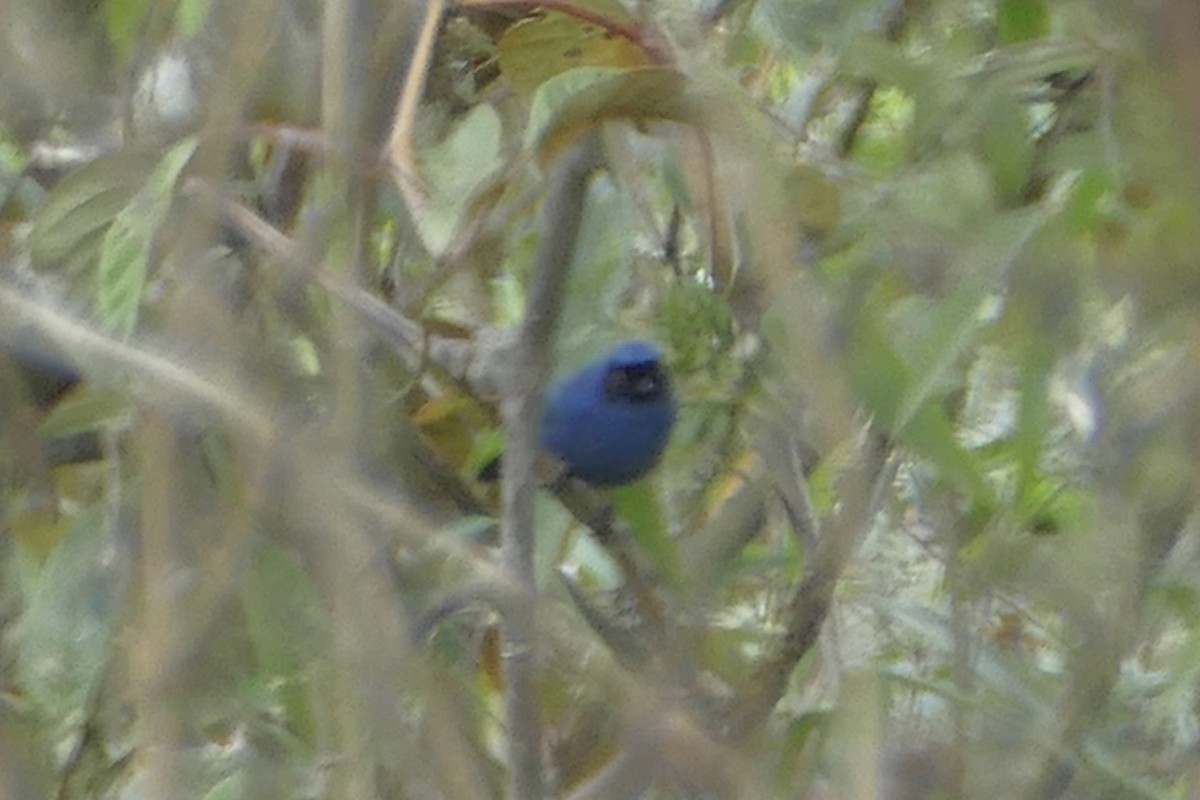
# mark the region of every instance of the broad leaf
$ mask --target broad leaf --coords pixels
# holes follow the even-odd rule
[[[596,66],[623,68],[649,66],[654,61],[640,45],[597,24],[559,12],[550,11],[522,20],[507,30],[498,41],[498,58],[501,71],[520,93],[530,95],[544,82],[555,76],[577,67]]]
[[[105,537],[104,516],[97,511],[79,517],[66,537],[58,544],[41,570],[34,577],[19,630],[20,645],[16,652],[17,672],[22,687],[34,704],[64,734],[82,718],[83,711],[103,676],[116,617],[120,571],[127,563],[113,554],[114,544]]]
[[[438,147],[426,155],[424,165],[430,188],[429,204],[416,215],[423,241],[430,252],[436,255],[444,253],[452,244],[463,225],[472,206],[493,183],[494,177],[503,164],[500,141],[502,130],[500,118],[490,105],[480,105],[464,118]]]
[[[618,515],[629,525],[633,536],[639,547],[649,558],[655,568],[670,584],[677,585],[679,574],[679,553],[674,541],[669,535],[665,515],[660,501],[650,481],[639,481],[631,485],[617,488],[612,491],[613,506]]]
[[[118,393],[85,383],[75,388],[64,398],[55,404],[51,411],[42,421],[37,430],[38,435],[45,438],[54,438],[97,429],[129,413],[128,399]]]
[[[535,95],[530,112],[525,142],[526,149],[536,151],[543,162],[549,161],[555,154],[583,132],[608,119],[626,119],[640,121],[687,118],[691,112],[691,104],[686,94],[687,80],[680,71],[663,67],[649,67],[637,69],[617,69],[609,67],[581,67],[558,75],[542,84]]]
[[[242,589],[242,599],[247,628],[261,669],[265,674],[282,681],[281,693],[290,729],[301,739],[311,741],[315,731],[308,671],[314,659],[326,649],[327,620],[322,616],[320,599],[315,586],[291,554],[273,543],[261,541]]]

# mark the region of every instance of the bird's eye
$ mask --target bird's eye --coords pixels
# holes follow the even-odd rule
[[[604,388],[606,399],[619,402],[646,403],[661,399],[668,391],[668,380],[660,366],[654,362],[624,365],[611,368],[606,375]]]

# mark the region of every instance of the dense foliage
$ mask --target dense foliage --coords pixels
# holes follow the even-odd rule
[[[708,2],[429,0],[10,0],[3,8],[0,115],[0,407],[5,415],[0,600],[0,795],[16,797],[450,797],[1170,798],[1200,794],[1200,557],[1193,511],[1200,440],[1200,172],[1200,13],[1189,0],[715,0]],[[610,491],[553,479],[534,492],[527,466],[537,393],[553,375],[633,336],[661,343],[681,407],[664,463],[645,480]],[[507,446],[503,486],[475,477]]]

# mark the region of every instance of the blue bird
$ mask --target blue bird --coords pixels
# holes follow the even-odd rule
[[[619,344],[603,357],[588,364],[551,387],[546,396],[541,423],[541,443],[544,448],[564,461],[571,475],[597,486],[617,486],[637,480],[653,468],[667,445],[676,410],[676,405],[658,346],[645,340],[630,340]]]
[[[649,341],[631,340],[618,345],[602,358],[587,364],[549,389],[544,402],[540,430],[540,446],[564,462],[570,475],[597,486],[617,486],[635,481],[654,467],[667,443],[675,414],[676,406],[658,347]],[[479,480],[490,481],[499,479],[501,458],[497,456],[480,471]]]

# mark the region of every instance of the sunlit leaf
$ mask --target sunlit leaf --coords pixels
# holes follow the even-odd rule
[[[1049,10],[1046,0],[998,0],[996,16],[1001,40],[1005,45],[1046,36],[1049,28]]]
[[[85,383],[78,386],[57,402],[38,427],[37,434],[44,438],[59,437],[97,429],[128,414],[130,410],[128,399],[121,394]]]
[[[153,7],[148,0],[105,0],[104,6],[105,16],[105,25],[108,38],[123,60],[128,59],[132,53],[138,38],[145,25],[147,12]]]
[[[1111,194],[1116,187],[1110,173],[1104,169],[1092,168],[1082,172],[1075,184],[1068,209],[1068,218],[1077,229],[1097,228],[1101,222],[1110,216],[1111,210],[1105,206],[1106,199],[1111,199]]]
[[[98,270],[97,312],[107,325],[122,333],[129,333],[135,326],[147,276],[154,237],[170,206],[176,180],[196,149],[197,139],[189,137],[173,147],[164,157],[132,200],[116,217],[104,237]]]
[[[630,485],[613,489],[612,496],[615,511],[630,527],[633,536],[639,547],[650,559],[654,567],[669,583],[676,584],[678,580],[678,550],[674,541],[669,534],[662,506],[651,481],[640,481]]]
[[[176,6],[175,15],[175,25],[177,34],[181,37],[189,37],[198,33],[206,20],[210,9],[211,0],[180,0]]]

